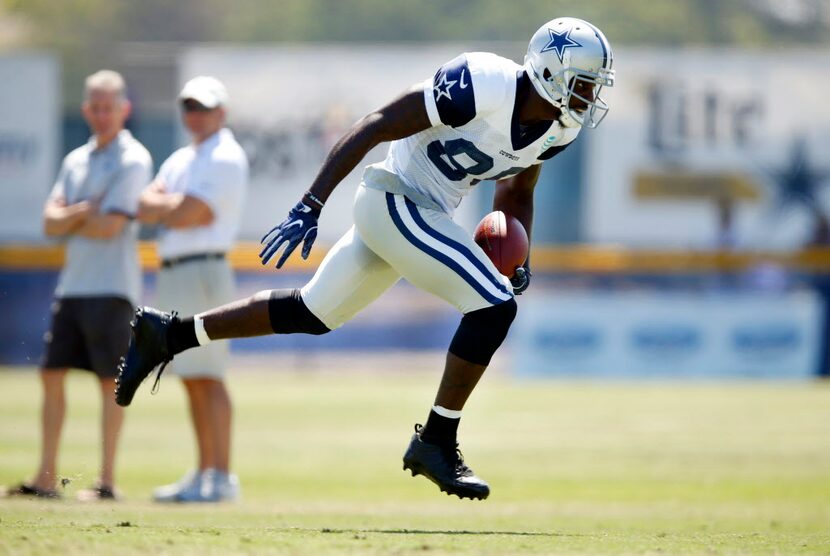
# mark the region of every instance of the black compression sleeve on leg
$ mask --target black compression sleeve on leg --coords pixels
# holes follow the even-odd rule
[[[316,335],[324,334],[330,331],[307,307],[301,297],[299,289],[272,290],[268,303],[269,317],[272,329],[277,334],[304,333]]]
[[[464,315],[449,348],[450,352],[460,358],[479,365],[488,365],[493,355],[505,338],[517,311],[517,304],[513,298],[500,304],[470,312]]]

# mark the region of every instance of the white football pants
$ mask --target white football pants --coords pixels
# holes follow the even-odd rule
[[[309,310],[331,329],[337,328],[349,320],[403,277],[414,285],[443,299],[464,313],[499,304],[513,297],[512,288],[508,278],[500,274],[468,232],[457,224],[444,212],[417,206],[402,195],[396,195],[360,185],[354,203],[354,225],[329,251],[314,276],[301,290],[302,297]]]

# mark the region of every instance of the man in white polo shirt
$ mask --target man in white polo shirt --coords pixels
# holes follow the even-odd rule
[[[238,229],[248,180],[248,164],[247,157],[230,130],[224,127],[228,97],[225,87],[216,78],[201,76],[187,82],[178,97],[184,125],[191,137],[191,143],[175,152],[163,163],[155,180],[145,190],[140,201],[139,216],[141,222],[161,226],[158,249],[162,264],[158,279],[158,301],[160,306],[193,312],[234,299],[232,271],[225,255],[232,246]],[[189,472],[179,482],[155,489],[154,500],[169,502],[208,502],[238,499],[239,495],[238,477],[229,473],[232,407],[223,379],[229,352],[227,342],[218,342],[206,350],[190,352],[191,357],[178,358],[171,369],[183,379],[190,404],[190,411],[198,448],[198,469]]]

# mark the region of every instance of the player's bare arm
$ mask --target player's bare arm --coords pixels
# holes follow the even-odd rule
[[[521,222],[527,233],[529,243],[531,239],[533,212],[533,196],[535,187],[541,171],[541,164],[536,164],[526,169],[513,177],[497,181],[493,204],[494,210],[499,210],[515,217]],[[511,278],[515,294],[521,294],[528,288],[530,280],[530,256]]]
[[[52,237],[62,236],[76,232],[97,209],[96,205],[89,201],[83,201],[71,204],[66,203],[64,198],[60,197],[48,200],[44,208],[43,217],[43,227],[45,235]]]
[[[431,127],[421,87],[416,86],[383,107],[361,118],[337,143],[329,153],[313,183],[302,199],[289,213],[286,219],[263,236],[261,241],[263,248],[259,255],[264,266],[285,246],[275,268],[281,268],[296,247],[302,242],[301,257],[307,259],[317,235],[317,220],[324,205],[330,194],[345,176],[354,169],[370,150],[379,144],[407,137]]]
[[[404,138],[431,127],[424,99],[422,86],[417,86],[395,99],[385,106],[361,118],[335,145],[329,153],[311,187],[310,192],[324,203],[340,181],[354,169],[371,149],[382,143]]]
[[[528,168],[516,175],[496,182],[496,186],[493,204],[493,210],[500,211],[513,216],[519,220],[525,229],[530,240],[531,235],[533,216],[533,194],[541,169],[541,163]]]

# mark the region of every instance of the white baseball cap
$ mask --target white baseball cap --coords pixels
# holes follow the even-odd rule
[[[199,76],[188,80],[177,97],[182,101],[189,99],[195,100],[207,108],[212,109],[217,107],[226,105],[228,101],[228,96],[226,88],[218,79],[208,76]]]

